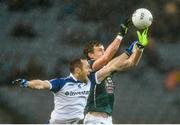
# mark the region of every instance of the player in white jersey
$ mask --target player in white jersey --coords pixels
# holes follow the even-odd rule
[[[18,84],[23,87],[28,87],[34,89],[48,89],[54,92],[54,109],[51,114],[51,117],[49,121],[50,124],[68,124],[77,123],[84,118],[84,111],[87,101],[88,96],[90,91],[90,88],[94,86],[94,84],[96,84],[100,83],[108,76],[115,71],[120,71],[125,70],[131,66],[134,66],[138,60],[142,53],[142,49],[137,46],[132,55],[126,60],[122,62],[122,56],[119,56],[110,61],[108,64],[101,69],[94,73],[92,72],[91,71],[89,64],[86,59],[77,59],[73,60],[70,64],[70,71],[71,73],[69,77],[65,78],[59,78],[51,80],[34,80],[28,81],[24,79],[18,79],[12,82],[15,84]]]
[[[34,89],[48,89],[54,93],[54,109],[51,114],[51,117],[49,121],[50,124],[70,124],[77,123],[84,118],[84,109],[86,105],[88,96],[89,95],[90,87],[91,83],[96,83],[96,80],[94,72],[90,74],[90,69],[88,64],[86,60],[76,59],[70,63],[70,72],[71,72],[69,76],[65,78],[58,78],[50,80],[34,80],[28,81],[24,79],[18,79],[12,82],[15,84],[20,84],[21,87],[28,87]]]
[[[83,112],[86,105],[86,101],[88,97],[91,83],[89,79],[88,79],[87,83],[83,83],[83,82],[77,80],[73,74],[70,74],[70,76],[66,78],[63,78],[50,80],[50,88],[54,93],[54,101],[55,107],[51,114],[50,124],[51,123],[75,123],[84,118]],[[93,77],[92,79],[94,79]],[[60,90],[62,91],[59,91]]]

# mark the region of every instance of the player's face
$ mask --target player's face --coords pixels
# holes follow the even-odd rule
[[[99,58],[104,55],[104,50],[105,52],[104,47],[103,45],[98,45],[100,46],[95,46],[92,54],[92,58],[93,60],[97,60]]]
[[[91,71],[89,63],[88,64],[87,60],[82,60],[82,65],[81,74],[80,72],[81,79],[83,82],[87,82],[88,78],[88,74],[89,75]]]

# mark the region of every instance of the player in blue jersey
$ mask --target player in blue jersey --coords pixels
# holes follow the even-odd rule
[[[113,72],[116,71],[120,71],[126,69],[126,65],[129,64],[134,64],[142,53],[142,49],[138,48],[137,48],[133,54],[125,61],[121,62],[121,56],[115,58],[106,65],[106,66],[94,73],[92,72],[91,71],[89,64],[86,59],[79,59],[73,60],[70,64],[70,74],[68,77],[64,78],[58,78],[50,80],[32,80],[28,81],[24,79],[18,79],[14,81],[13,80],[13,84],[18,84],[22,87],[26,87],[34,89],[48,89],[54,93],[54,109],[51,114],[51,117],[49,121],[50,124],[68,124],[77,123],[84,118],[84,110],[87,103],[88,95],[89,95],[90,87],[94,87],[95,85],[100,83],[108,76]]]
[[[85,118],[84,121],[85,124],[112,124],[112,116],[114,101],[115,84],[112,79],[112,74],[111,74],[105,78],[102,82],[101,84],[97,84],[93,87],[91,87],[91,89],[87,104],[86,111],[87,113]],[[92,41],[86,45],[84,49],[84,54],[87,58],[90,65],[93,71],[96,71],[100,69],[105,66],[108,62],[115,54],[115,50],[113,50],[114,48],[107,47],[109,48],[105,51],[103,46],[100,42],[96,41]],[[119,63],[123,63],[128,61],[127,60],[131,57],[132,51],[134,47],[139,47],[143,52],[143,48],[148,44],[147,35],[148,29],[145,29],[141,35],[139,31],[137,32],[138,38],[138,43],[137,41],[133,42],[129,48],[122,54],[121,53]],[[122,65],[122,69],[127,69],[137,65],[141,57],[141,55],[139,55],[138,59],[133,63],[127,63],[126,65]],[[114,51],[114,53],[109,54],[111,53],[109,52]]]

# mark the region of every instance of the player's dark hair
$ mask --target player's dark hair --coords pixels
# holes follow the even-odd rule
[[[75,69],[75,68],[79,68],[82,69],[82,64],[81,60],[83,59],[78,58],[73,60],[70,62],[70,72],[73,73],[74,73]]]
[[[84,56],[88,59],[90,59],[90,56],[89,58],[88,53],[92,53],[94,51],[94,47],[96,47],[102,45],[102,43],[98,41],[91,41],[87,44],[86,44],[83,50],[83,52]]]

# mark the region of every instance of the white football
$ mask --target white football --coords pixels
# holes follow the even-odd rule
[[[150,11],[144,8],[139,8],[141,9],[137,9],[133,14],[132,17],[132,21],[135,27],[137,27],[139,29],[143,29],[150,26],[152,24],[153,18],[153,17]]]

